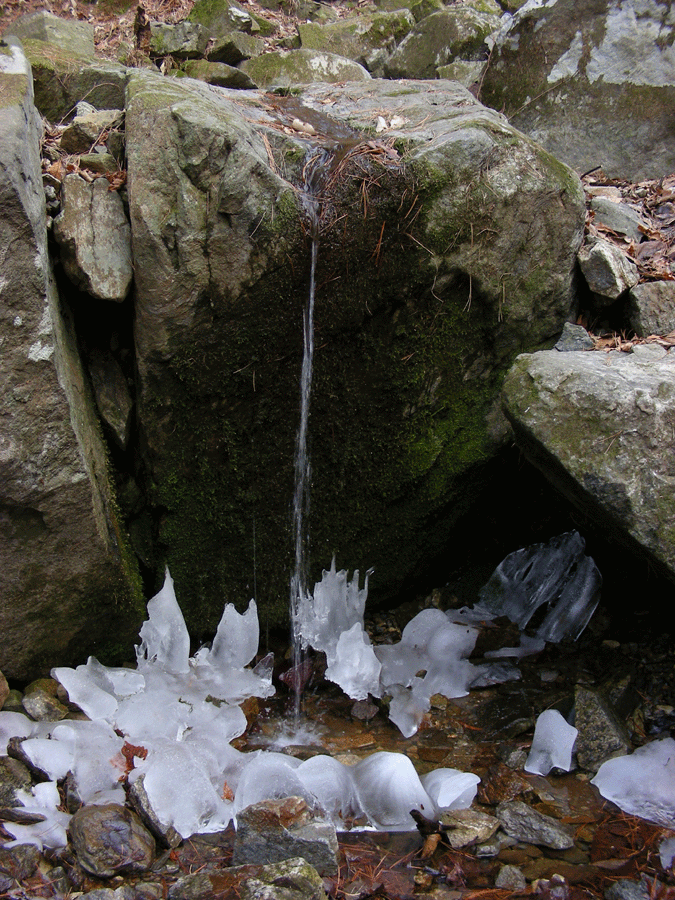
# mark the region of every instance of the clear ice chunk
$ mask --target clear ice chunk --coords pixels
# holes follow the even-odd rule
[[[325,674],[328,679],[339,685],[348,696],[356,700],[367,699],[369,695],[380,697],[380,676],[381,666],[368,637],[361,623],[355,623],[349,630],[342,632],[337,642],[334,653],[327,657],[328,664]]]
[[[22,811],[45,817],[43,821],[30,825],[21,825],[10,822],[3,822],[3,826],[7,832],[13,836],[14,840],[3,845],[8,848],[21,844],[35,844],[40,850],[64,848],[67,844],[67,827],[71,816],[58,809],[61,801],[56,781],[47,781],[34,785],[31,792],[17,790],[17,798],[22,802]]]
[[[310,806],[315,802],[312,793],[303,783],[297,770],[301,762],[287,755],[273,752],[265,752],[257,755],[244,767],[235,793],[234,808],[237,813],[252,804],[267,800],[296,796],[302,797]]]
[[[353,768],[353,776],[359,804],[373,825],[380,830],[399,831],[412,830],[416,827],[410,811],[415,809],[429,819],[436,815],[435,805],[425,789],[410,759],[402,754],[382,751],[373,754],[357,763]]]
[[[253,660],[258,650],[259,642],[259,624],[256,601],[251,600],[247,611],[240,615],[232,604],[226,604],[208,658],[208,662],[217,668],[244,668]]]
[[[511,553],[499,564],[486,584],[480,591],[480,598],[475,610],[495,616],[505,615],[521,629],[525,628],[538,608],[546,604],[550,610],[537,632],[538,637],[555,642],[567,639],[575,639],[583,631],[598,603],[602,578],[593,560],[583,555],[585,541],[577,531],[556,536],[545,544],[535,544]]]
[[[604,798],[610,800],[626,813],[640,817],[671,829],[675,818],[675,740],[667,738],[649,743],[635,750],[632,754],[611,759],[603,763],[592,782]]]
[[[439,768],[421,776],[420,780],[424,788],[434,802],[439,812],[460,809],[466,809],[470,807],[476,795],[480,777],[474,774],[450,768]]]
[[[402,685],[390,685],[386,691],[392,696],[389,705],[389,718],[399,729],[404,737],[408,738],[416,733],[422,721],[425,714],[430,709],[430,697],[426,694],[423,680],[419,678],[414,678],[411,686],[407,687]]]
[[[0,755],[5,755],[8,741],[12,737],[20,737],[22,738],[32,736],[36,731],[38,727],[37,723],[22,713],[7,711],[0,711]]]
[[[569,772],[572,767],[572,755],[578,731],[575,727],[569,725],[560,712],[554,709],[550,709],[542,712],[537,719],[531,749],[524,767],[527,772],[546,776],[555,767]]]
[[[344,824],[349,818],[357,816],[361,812],[357,797],[351,769],[332,757],[320,754],[301,763],[295,772],[302,783],[311,793],[325,813],[337,827]]]
[[[154,662],[168,672],[183,674],[189,673],[189,636],[184,619],[176,598],[172,579],[167,568],[163,588],[147,603],[148,620],[144,622],[140,630],[141,643],[137,649],[138,667],[141,672],[147,664]]]

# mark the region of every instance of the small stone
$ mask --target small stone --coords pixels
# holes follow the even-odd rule
[[[510,835],[518,840],[544,846],[558,850],[568,849],[574,845],[573,837],[569,830],[551,817],[538,812],[521,801],[515,801],[499,803],[496,812],[497,816],[504,830]]]
[[[646,900],[653,895],[648,886],[644,881],[636,881],[628,879],[624,879],[616,882],[606,889],[604,894],[605,900]]]
[[[16,795],[18,790],[31,790],[32,780],[28,767],[18,760],[4,755],[0,760],[0,807],[18,807],[23,805]]]
[[[509,865],[504,865],[500,870],[495,881],[495,887],[513,891],[521,891],[525,890],[527,886],[527,882],[522,872],[517,866]]]
[[[315,868],[303,858],[290,858],[271,865],[262,866],[256,874],[242,878],[237,891],[240,900],[272,900],[277,897],[281,900],[327,900],[321,877]]]
[[[600,239],[596,239],[583,245],[578,254],[579,265],[590,289],[601,298],[605,298],[607,302],[616,299],[626,290],[637,284],[639,280],[637,265],[625,255],[618,247],[607,241]]]
[[[26,713],[36,721],[57,721],[67,717],[68,709],[56,698],[56,682],[52,682],[51,679],[42,679],[28,686],[22,700],[22,705]]]
[[[237,830],[233,858],[235,866],[250,863],[270,863],[301,856],[314,866],[321,875],[335,875],[338,871],[338,846],[335,828],[332,824],[314,815],[302,798],[291,797],[281,800],[269,800],[254,804],[241,811],[237,817]]]
[[[447,827],[446,837],[452,849],[459,849],[487,841],[496,833],[500,823],[495,817],[479,811],[470,809],[462,809],[443,813],[440,820],[443,825]]]
[[[18,689],[10,689],[2,707],[3,711],[19,712],[24,713],[25,711],[22,703],[23,695]]]
[[[119,804],[112,803],[104,805],[83,807],[72,817],[68,829],[69,839],[79,863],[90,874],[100,877],[109,877],[119,874],[141,873],[147,870],[152,863],[155,849],[154,839],[141,822],[137,815]]]
[[[602,763],[613,757],[626,754],[630,746],[630,742],[624,726],[619,720],[608,701],[601,692],[577,685],[575,692],[575,725],[578,731],[575,747],[579,766],[588,771],[597,772]]]
[[[563,333],[553,348],[561,352],[578,351],[584,351],[592,349],[595,346],[593,340],[583,326],[566,322],[563,327]]]
[[[368,721],[378,714],[378,706],[369,699],[364,700],[357,700],[353,705],[351,711],[352,718],[362,721]]]

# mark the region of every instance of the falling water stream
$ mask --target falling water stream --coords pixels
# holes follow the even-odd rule
[[[296,442],[295,467],[295,485],[292,510],[295,559],[290,585],[290,604],[294,682],[293,683],[295,725],[299,722],[302,685],[302,673],[303,652],[298,617],[301,599],[307,596],[308,515],[310,502],[311,462],[308,446],[309,413],[313,370],[314,340],[314,312],[316,285],[316,269],[319,241],[320,201],[319,192],[327,154],[320,151],[308,161],[305,170],[305,181],[303,198],[310,225],[311,249],[310,277],[307,301],[303,314],[303,357],[300,384],[300,419]]]

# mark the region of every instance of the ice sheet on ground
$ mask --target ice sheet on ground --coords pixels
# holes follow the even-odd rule
[[[61,848],[67,845],[66,829],[71,816],[59,810],[61,799],[55,780],[35,784],[31,792],[17,790],[17,797],[22,803],[24,812],[45,816],[44,821],[31,825],[21,825],[10,822],[3,822],[3,826],[7,832],[13,836],[14,840],[5,844],[7,848],[21,844],[35,844],[40,850]]]
[[[416,810],[428,818],[433,818],[436,814],[435,804],[423,786],[411,760],[403,754],[382,751],[373,754],[357,763],[353,768],[353,777],[360,806],[373,824],[379,829],[393,831],[412,830],[416,827],[409,811]]]
[[[603,797],[613,802],[626,813],[638,816],[666,827],[672,827],[675,817],[675,739],[665,738],[642,746],[629,755],[607,760],[601,767],[592,781]]]
[[[572,765],[572,754],[578,731],[575,727],[569,725],[560,712],[554,709],[542,711],[537,720],[531,749],[524,767],[527,772],[546,776],[555,767],[569,772]]]
[[[440,768],[423,775],[420,779],[423,786],[435,804],[438,812],[460,809],[466,809],[470,807],[476,795],[480,777],[472,773],[467,773],[451,768]]]
[[[598,603],[602,578],[592,559],[584,556],[585,541],[577,531],[556,536],[547,543],[535,544],[511,553],[499,564],[486,584],[481,590],[479,603],[473,609],[495,616],[506,616],[523,630],[538,608],[547,603],[550,609],[536,636],[554,642],[576,638],[583,631]]]

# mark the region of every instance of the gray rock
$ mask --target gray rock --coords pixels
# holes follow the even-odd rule
[[[602,763],[613,757],[627,754],[630,748],[630,741],[624,725],[618,718],[605,697],[599,691],[577,685],[575,689],[575,717],[574,724],[578,731],[575,747],[579,766],[588,771],[596,773]]]
[[[575,844],[570,830],[553,818],[540,813],[521,801],[514,800],[500,803],[496,810],[496,815],[506,833],[517,840],[544,846],[558,850],[570,849]]]
[[[591,350],[595,345],[592,338],[583,326],[566,322],[564,326],[562,335],[556,343],[554,349],[560,352],[581,351]]]
[[[150,22],[150,53],[154,56],[174,56],[179,59],[197,58],[203,56],[209,39],[209,31],[201,25],[190,22],[182,22],[174,24]]]
[[[313,814],[303,799],[295,796],[281,800],[262,801],[246,808],[237,814],[237,830],[233,855],[234,865],[275,863],[295,857],[302,857],[322,875],[336,875],[338,871],[338,844],[334,825]]]
[[[288,98],[256,92],[214,91],[191,79],[166,79],[141,70],[131,75],[126,123],[139,382],[138,413],[152,463],[156,502],[163,508],[159,531],[189,625],[219,619],[223,593],[241,599],[247,592],[242,556],[251,550],[244,523],[255,520],[267,535],[263,566],[270,597],[287,594],[287,483],[292,471],[308,256],[305,215],[297,189],[308,152],[347,139],[358,147],[342,159],[318,255],[323,295],[317,302],[317,325],[326,340],[312,408],[314,566],[330,541],[344,548],[345,567],[367,557],[378,569],[382,593],[392,591],[452,526],[452,516],[443,515],[441,530],[428,524],[436,513],[457,507],[468,495],[466,478],[498,448],[487,423],[503,373],[519,350],[555,340],[569,314],[576,258],[586,207],[578,178],[454,83],[368,80],[366,85],[317,83]],[[374,125],[384,109],[387,113],[387,142],[375,139]],[[364,404],[373,411],[363,429],[352,426]],[[286,616],[286,604],[269,605],[270,621]],[[339,455],[331,434],[342,434]],[[405,164],[389,143],[405,150]],[[200,571],[199,586],[187,573]],[[367,528],[359,510],[369,509]]]
[[[133,402],[126,379],[119,365],[112,354],[99,351],[91,351],[89,358],[89,370],[97,406],[102,419],[110,428],[116,443],[123,449],[128,446],[132,425]]]
[[[518,892],[524,892],[527,886],[527,881],[523,873],[520,868],[514,865],[503,865],[500,869],[495,881],[495,887],[498,888]]]
[[[625,291],[637,284],[639,280],[637,265],[612,243],[601,239],[585,242],[580,250],[578,256],[579,265],[589,287],[592,291],[607,303],[616,299]]]
[[[263,40],[251,35],[235,31],[216,39],[208,51],[208,61],[213,62],[219,62],[231,66],[236,66],[242,61],[258,57],[264,52],[265,46]],[[195,62],[191,64],[193,68],[199,63]],[[184,70],[189,73],[187,66]]]
[[[189,22],[197,23],[204,27],[212,39],[217,40],[223,36],[234,31],[250,32],[259,30],[259,27],[248,11],[231,0],[196,0],[188,17]]]
[[[242,62],[240,68],[260,87],[271,89],[289,88],[299,84],[310,84],[316,82],[338,83],[343,81],[358,82],[369,81],[371,76],[364,67],[344,57],[331,53],[303,49],[274,51]]]
[[[629,238],[639,243],[643,235],[638,226],[644,224],[642,217],[636,210],[624,203],[614,201],[608,197],[596,196],[591,199],[590,208],[595,213],[594,222],[601,223],[619,234],[624,234]]]
[[[433,13],[422,19],[401,42],[385,64],[385,74],[391,78],[436,78],[438,68],[459,59],[466,60],[482,60],[487,54],[486,38],[499,28],[500,20],[498,16],[481,12],[468,6],[451,6]]]
[[[27,767],[18,760],[3,755],[0,759],[0,807],[4,808],[22,806],[16,795],[17,790],[30,790],[32,783],[31,775]]]
[[[94,110],[81,114],[77,114],[68,127],[66,127],[61,135],[60,142],[61,148],[67,152],[76,154],[88,152],[91,148],[101,137],[104,132],[121,128],[123,124],[123,112],[119,110]]]
[[[39,150],[41,124],[32,104],[30,69],[18,45],[8,42],[0,49],[0,88],[6,101],[0,110],[0,190],[3,200],[0,216],[0,246],[13,248],[3,261],[0,298],[5,313],[0,324],[3,362],[0,378],[0,417],[3,423],[0,441],[0,544],[3,550],[0,571],[0,667],[7,677],[26,679],[49,666],[73,662],[70,649],[84,640],[103,651],[110,641],[133,640],[143,613],[140,587],[122,552],[122,528],[115,509],[106,453],[83,373],[71,322],[63,316],[53,281],[48,256],[45,205]]]
[[[672,454],[672,419],[675,407],[675,355],[654,344],[637,345],[631,353],[562,353],[546,351],[519,357],[505,379],[503,393],[504,410],[513,427],[517,443],[526,455],[575,503],[582,506],[604,526],[611,529],[613,537],[635,548],[635,541],[657,566],[675,576],[675,537],[672,531],[672,493],[675,482]]]
[[[45,11],[39,11],[19,17],[3,35],[12,34],[21,41],[34,40],[60,47],[68,47],[71,52],[84,58],[93,58],[95,54],[94,35],[94,27],[88,23],[74,19],[66,19]]]
[[[581,173],[601,165],[608,176],[636,180],[659,177],[675,169],[675,148],[670,111],[675,104],[675,65],[673,53],[674,32],[671,6],[658,0],[602,0],[579,5],[575,0],[551,0],[545,3],[528,3],[509,21],[495,43],[480,96],[483,102],[506,113],[512,123]],[[617,122],[628,124],[617,129]]]
[[[628,316],[630,324],[638,336],[661,335],[666,335],[675,331],[675,281],[657,281],[638,284],[631,288],[628,295]]]
[[[647,900],[653,895],[649,884],[644,881],[636,881],[628,879],[621,879],[608,887],[604,893],[605,900]]]
[[[107,179],[101,178],[89,184],[76,174],[65,176],[62,187],[62,210],[54,221],[54,235],[60,246],[63,266],[72,282],[96,298],[122,302],[128,294],[133,277],[131,254],[131,231],[119,193],[111,190]]]
[[[437,76],[441,79],[454,81],[459,83],[468,89],[479,83],[485,66],[485,62],[480,60],[457,60],[446,65],[439,66],[437,69]]]
[[[137,892],[130,886],[124,885],[116,889],[104,888],[99,888],[80,895],[87,900],[139,900]]]
[[[74,852],[81,867],[91,874],[101,878],[121,874],[135,874],[144,872],[152,865],[155,849],[154,838],[145,828],[134,812],[118,804],[84,806],[74,814],[68,826],[68,836]]]

